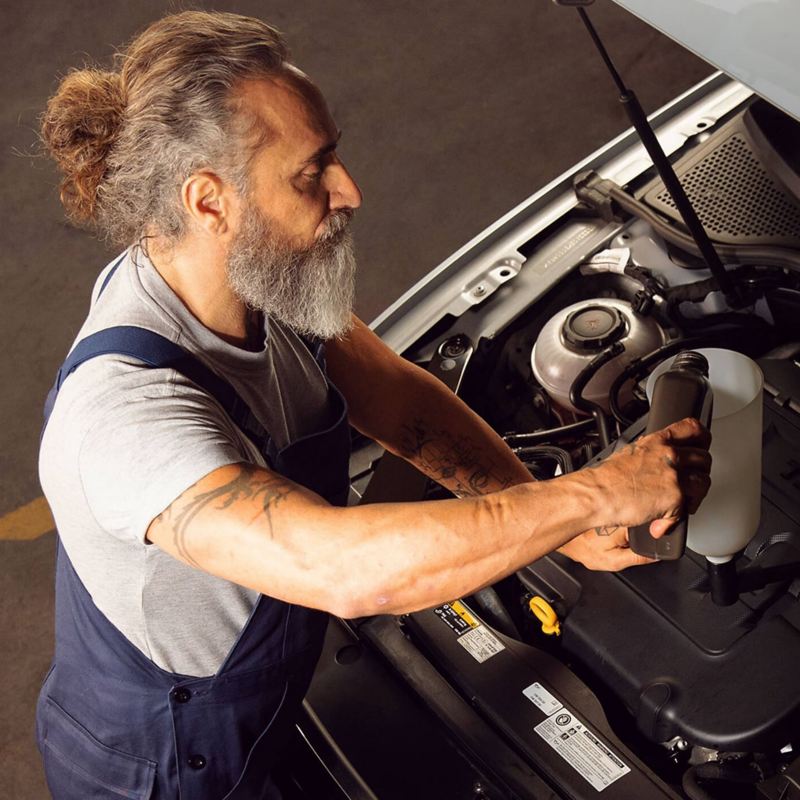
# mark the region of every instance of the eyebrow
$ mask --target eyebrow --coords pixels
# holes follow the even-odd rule
[[[342,135],[342,131],[338,129],[335,138],[315,151],[309,158],[300,163],[300,167],[303,168],[319,160],[324,156],[334,151],[337,147]]]

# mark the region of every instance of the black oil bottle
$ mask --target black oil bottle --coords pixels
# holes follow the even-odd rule
[[[692,351],[685,351],[676,356],[670,368],[656,378],[645,434],[654,432],[687,417],[697,418],[704,426],[709,427],[712,413],[713,393],[708,378],[708,362],[702,354]],[[635,553],[662,560],[672,560],[680,558],[685,550],[687,534],[687,520],[683,517],[666,535],[656,540],[649,532],[649,524],[632,527],[629,532],[630,546]]]

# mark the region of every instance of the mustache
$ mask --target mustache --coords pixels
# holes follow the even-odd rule
[[[350,223],[354,215],[354,209],[344,208],[333,212],[328,217],[325,231],[318,241],[321,241],[337,243],[344,235],[348,231]]]

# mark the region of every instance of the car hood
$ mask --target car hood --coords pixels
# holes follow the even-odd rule
[[[659,0],[613,0],[618,4],[731,76],[748,86],[764,98],[800,120],[800,83],[797,70],[798,32],[800,28],[800,3],[794,0]]]

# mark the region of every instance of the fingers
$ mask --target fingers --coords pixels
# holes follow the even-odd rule
[[[627,548],[617,548],[607,551],[602,566],[590,567],[592,568],[615,572],[634,566],[641,566],[649,564],[657,563],[657,560],[640,555]]]
[[[686,513],[694,514],[711,486],[710,475],[712,460],[707,448],[710,443],[710,434],[695,420],[688,418],[664,429],[662,433],[670,445],[664,458],[665,463],[676,471],[678,487],[682,496],[682,507]],[[688,435],[688,438],[676,439],[676,433],[680,436]],[[671,524],[667,522],[665,531]],[[663,527],[658,524],[657,529]]]
[[[658,563],[658,559],[652,559],[646,556],[635,553],[631,550],[619,550],[614,553],[614,559],[617,565],[612,568],[612,571],[617,571],[634,566],[641,566]]]
[[[711,439],[709,432],[695,419],[687,418],[668,426],[660,431],[646,435],[610,458],[606,463],[609,467],[614,488],[609,518],[619,520],[625,524],[638,524],[652,520],[651,533],[656,537],[663,536],[679,518],[696,511],[710,487],[711,458],[708,449]]]
[[[661,433],[665,440],[682,447],[685,446],[693,446],[698,448],[702,448],[707,450],[711,442],[711,433],[697,420],[693,418],[686,418],[664,428]]]
[[[710,475],[705,472],[691,472],[679,478],[679,484],[684,495],[686,511],[690,514],[694,514],[698,509],[701,502],[708,493],[711,483]]]
[[[679,516],[669,516],[651,521],[649,528],[650,534],[655,538],[660,538],[670,531],[679,520]]]
[[[673,458],[675,467],[680,471],[698,471],[706,473],[710,472],[712,461],[710,453],[704,449],[693,447],[681,447],[675,449]]]
[[[580,563],[590,570],[601,571],[619,571],[627,568],[657,562],[653,560],[635,553],[629,549],[628,527],[623,526],[613,526],[609,528],[593,528],[580,534],[559,548],[559,552]]]

